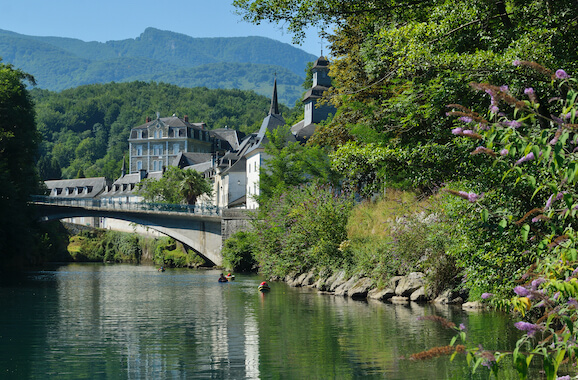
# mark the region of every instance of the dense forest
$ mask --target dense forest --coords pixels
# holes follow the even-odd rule
[[[159,83],[131,82],[88,85],[59,92],[37,89],[30,91],[35,104],[37,125],[42,138],[40,145],[38,165],[42,179],[73,178],[80,176],[93,177],[104,176],[113,180],[119,177],[123,158],[128,152],[128,138],[131,128],[144,124],[146,116],[155,117],[156,111],[163,117],[175,114],[181,117],[188,115],[191,122],[205,122],[210,129],[229,127],[248,133],[256,131],[270,108],[270,99],[250,91],[232,90],[219,90],[203,88],[183,88],[172,85]],[[287,118],[291,117],[290,109],[281,105],[281,111]]]
[[[169,83],[184,87],[206,87],[216,89],[231,89],[252,90],[269,97],[272,87],[272,78],[276,72],[279,77],[279,100],[292,107],[301,95],[301,87],[307,62],[313,61],[316,57],[290,45],[262,37],[214,38],[195,38],[180,34],[148,27],[138,38],[118,41],[109,41],[105,43],[83,41],[71,38],[26,36],[0,29],[0,56],[4,62],[11,64],[34,76],[39,88],[57,91],[88,84],[116,82],[149,81]]]

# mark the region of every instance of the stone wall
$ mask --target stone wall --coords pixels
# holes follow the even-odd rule
[[[326,293],[338,296],[346,296],[355,299],[373,299],[385,302],[399,303],[418,302],[434,302],[442,304],[452,304],[461,305],[465,308],[474,308],[482,306],[468,303],[464,304],[464,296],[455,292],[448,290],[434,297],[427,292],[424,273],[418,272],[411,273],[405,276],[396,276],[390,279],[384,288],[377,288],[370,278],[359,276],[348,276],[344,270],[333,273],[322,273],[318,274],[312,272],[288,275],[281,280],[294,287],[310,287]]]
[[[239,231],[248,231],[251,227],[250,221],[251,221],[253,213],[249,210],[243,209],[226,209],[222,211],[221,233],[222,241],[227,240],[230,236]]]

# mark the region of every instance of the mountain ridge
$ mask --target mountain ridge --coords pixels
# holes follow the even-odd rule
[[[137,38],[102,42],[91,41],[87,42],[69,37],[29,36],[0,29],[0,56],[5,63],[9,63],[36,77],[38,87],[56,91],[91,83],[124,82],[133,80],[160,81],[185,87],[236,88],[243,90],[253,90],[262,95],[270,96],[274,74],[278,76],[279,100],[292,107],[300,98],[307,63],[314,61],[317,57],[293,46],[265,37],[192,37],[182,34],[148,27]],[[236,84],[243,87],[231,87]]]

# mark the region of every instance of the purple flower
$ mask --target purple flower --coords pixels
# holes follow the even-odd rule
[[[516,286],[514,289],[514,291],[518,296],[523,297],[527,296],[529,293],[528,289],[527,289],[524,287],[520,286]]]
[[[519,66],[521,65],[521,61],[517,59],[513,61],[512,64],[514,66]]]
[[[518,121],[505,121],[501,123],[503,124],[503,125],[511,127],[515,129],[516,129],[522,126],[522,123]]]
[[[554,195],[555,194],[552,194],[547,201],[544,207],[545,210],[549,209],[551,207]]]
[[[533,88],[530,87],[525,89],[524,92],[529,98],[531,102],[536,102],[537,100],[535,93]]]
[[[460,331],[464,331],[466,330],[466,326],[462,323],[460,323],[459,328]]]
[[[509,88],[507,85],[504,85],[500,87],[500,90],[503,92],[508,92]]]
[[[509,152],[507,149],[503,149],[500,151],[500,155],[502,156],[506,156],[510,153]]]
[[[556,378],[556,380],[571,380],[571,379],[570,375],[564,375],[566,376],[561,376]]]
[[[496,114],[500,112],[498,111],[500,111],[498,106],[496,105],[491,105],[489,108],[491,113]]]
[[[519,159],[515,164],[516,165],[518,165],[525,162],[533,160],[535,157],[533,152],[530,152],[525,156]]]
[[[526,331],[528,335],[528,336],[532,336],[538,331],[544,330],[543,329],[543,327],[530,323],[521,321],[515,323],[514,326],[518,329],[522,331]]]
[[[456,135],[460,135],[462,133],[463,129],[459,127],[452,129],[452,134]]]
[[[475,203],[477,201],[481,198],[481,197],[482,196],[475,193],[472,192],[468,193],[468,199],[471,203]]]
[[[473,121],[474,120],[470,117],[467,116],[463,116],[459,118],[459,120],[465,123],[469,123]]]
[[[562,69],[558,69],[555,74],[556,78],[561,79],[565,79],[569,78],[569,75]]]
[[[533,290],[537,290],[538,288],[541,284],[546,282],[546,279],[542,278],[538,278],[534,280],[533,280],[531,284]]]
[[[493,296],[493,294],[488,292],[484,293],[481,296],[482,299],[487,299]]]
[[[576,299],[572,298],[571,298],[567,301],[568,305],[573,306],[576,308],[578,308],[578,301]]]
[[[556,292],[553,297],[553,299],[557,301],[560,296],[560,292]]]

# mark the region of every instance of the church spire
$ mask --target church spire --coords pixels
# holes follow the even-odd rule
[[[277,96],[277,84],[276,73],[275,75],[274,86],[272,99],[271,101],[271,105],[269,113],[271,115],[278,115],[279,113],[278,101]]]

